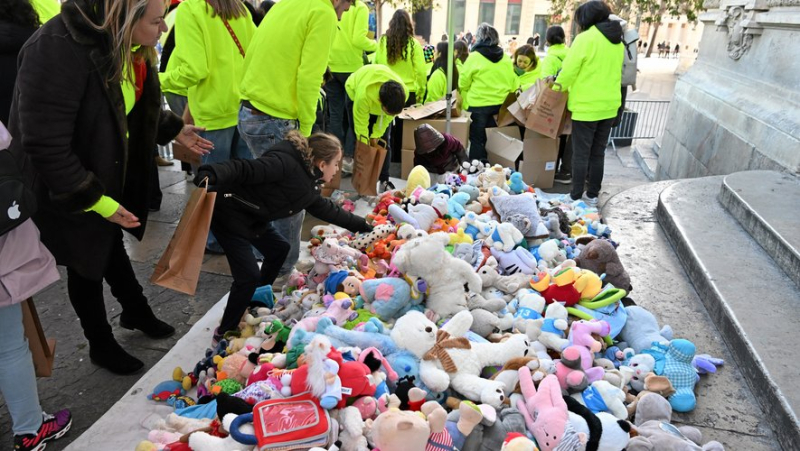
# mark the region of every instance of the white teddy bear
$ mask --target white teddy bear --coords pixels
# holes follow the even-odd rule
[[[604,380],[594,382],[582,392],[570,395],[579,402],[593,410],[599,408],[603,411],[610,413],[622,421],[628,419],[628,412],[624,402],[625,400],[625,393],[619,388]]]
[[[509,305],[509,310],[513,310],[514,322],[514,326],[518,331],[526,333],[526,322],[529,320],[534,320],[542,318],[542,313],[545,309],[546,301],[539,293],[532,289],[526,288],[519,291],[516,297]]]
[[[567,321],[568,317],[568,313],[565,307],[558,302],[554,302],[547,307],[545,311],[545,317],[534,320],[528,320],[526,323],[526,334],[532,340],[539,341],[549,349],[560,352],[569,345],[569,340],[564,338],[568,325]]]
[[[533,355],[531,343],[527,336],[520,334],[515,334],[502,343],[479,343],[471,342],[462,336],[470,329],[472,321],[471,313],[465,310],[454,316],[440,329],[423,314],[414,310],[398,319],[391,333],[391,337],[399,346],[408,350],[420,359],[420,377],[427,387],[434,392],[443,392],[449,387],[471,400],[500,408],[505,400],[505,383],[482,378],[480,374],[484,367],[502,365],[512,358]]]
[[[517,245],[525,241],[525,239],[521,232],[511,223],[501,223],[493,220],[483,224],[479,228],[481,237],[484,238],[486,246],[495,248],[504,252],[509,252],[514,249]]]
[[[390,205],[388,209],[389,216],[398,224],[405,222],[410,224],[419,230],[428,231],[439,216],[435,208],[430,205],[421,204],[408,205],[408,212],[402,209],[399,205],[395,204]]]
[[[402,246],[394,256],[393,261],[398,270],[410,277],[416,277],[424,279],[428,286],[427,307],[442,318],[448,318],[459,312],[468,308],[467,300],[463,293],[466,284],[470,292],[479,293],[482,287],[481,280],[468,263],[454,257],[444,249],[449,243],[449,235],[445,233],[435,233],[428,236],[412,239]]]

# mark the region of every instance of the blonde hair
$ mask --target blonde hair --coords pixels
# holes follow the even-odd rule
[[[150,66],[157,64],[157,54],[154,47],[140,46],[135,52],[131,51],[133,46],[132,37],[135,24],[145,15],[149,0],[98,0],[96,14],[103,22],[98,25],[89,17],[95,15],[93,11],[88,11],[79,10],[90,26],[97,30],[107,33],[111,43],[111,53],[109,57],[114,68],[107,82],[111,84],[121,82],[123,79],[131,83],[136,82],[133,70],[135,59],[142,59]],[[164,0],[165,12],[169,0]]]
[[[225,20],[232,20],[247,15],[247,11],[242,1],[236,0],[206,0],[206,7],[211,6],[213,10],[211,17],[214,17],[218,16]]]
[[[304,160],[310,169],[313,169],[314,164],[321,162],[329,163],[339,156],[342,148],[341,144],[337,137],[331,134],[323,133],[315,133],[307,139],[300,133],[296,130],[292,130],[286,135],[286,139],[297,149],[302,153]]]

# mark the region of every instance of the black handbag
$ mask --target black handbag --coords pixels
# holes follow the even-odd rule
[[[18,167],[16,160],[9,150],[0,150],[0,237],[20,225],[28,219],[32,217],[36,210],[37,206],[34,193],[25,185],[23,176]]]

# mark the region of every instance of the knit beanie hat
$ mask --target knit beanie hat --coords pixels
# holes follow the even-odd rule
[[[432,44],[428,44],[423,47],[423,52],[424,58],[426,63],[431,63],[434,59],[434,52],[435,48]]]
[[[443,135],[429,124],[421,124],[414,132],[414,137],[416,149],[415,152],[418,154],[426,154],[432,152],[442,144],[445,140]]]

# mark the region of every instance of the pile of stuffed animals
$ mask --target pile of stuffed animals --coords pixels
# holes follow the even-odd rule
[[[698,429],[670,425],[672,412],[690,412],[697,405],[694,389],[701,374],[714,373],[723,361],[697,353],[693,343],[677,337],[630,297],[631,281],[617,254],[617,246],[597,210],[580,201],[570,202],[539,194],[508,169],[471,164],[462,174],[447,174],[445,183],[433,184],[424,168],[416,166],[409,176],[409,188],[382,194],[368,218],[375,227],[371,233],[354,236],[328,226],[316,227],[309,247],[313,262],[295,273],[279,294],[266,287],[259,289],[238,330],[212,348],[188,371],[177,367],[171,378],[155,387],[149,398],[172,405],[175,411],[155,426],[136,451],[167,450],[299,449],[359,451],[486,450],[722,450],[718,442],[703,443]]]

